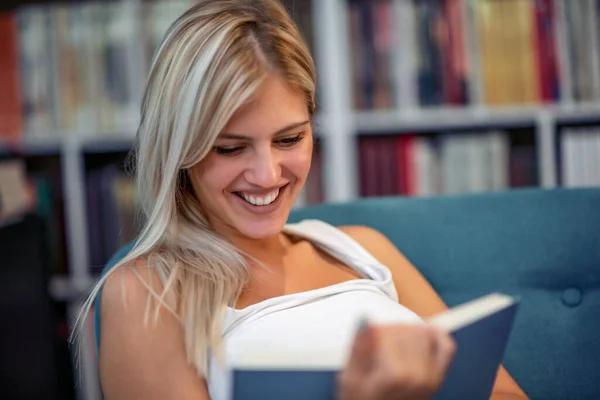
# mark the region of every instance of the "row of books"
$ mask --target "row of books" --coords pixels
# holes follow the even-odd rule
[[[0,126],[0,135],[18,137],[24,132],[34,135],[50,135],[58,132],[83,134],[114,133],[127,134],[135,131],[138,121],[141,95],[153,53],[169,24],[194,1],[190,0],[165,1],[139,2],[139,1],[56,3],[28,6],[1,15],[0,26],[2,36],[9,45],[2,52],[3,85],[10,89],[0,108],[1,113],[11,119]]]
[[[61,134],[108,135],[131,135],[138,126],[141,98],[155,50],[170,24],[189,7],[193,5],[194,0],[149,0],[97,1],[54,3],[25,6],[11,12],[0,13],[0,37],[4,38],[0,53],[0,87],[4,93],[0,101],[0,141],[18,141],[23,135],[40,136]],[[310,10],[304,2],[287,1],[291,12],[307,33],[311,31]],[[312,40],[312,35],[305,33],[307,40]]]
[[[425,196],[445,194],[457,194],[504,190],[513,187],[534,186],[538,184],[536,153],[533,145],[515,143],[510,132],[496,131],[485,132],[447,133],[436,135],[415,135],[409,134],[378,136],[362,136],[358,143],[360,170],[360,192],[362,196],[402,195],[407,196]]]
[[[483,105],[492,106],[551,103],[565,101],[600,101],[600,3],[591,0],[349,0],[349,35],[351,44],[354,105],[359,109],[411,108],[450,105]]]
[[[569,187],[600,187],[600,128],[596,127],[570,127],[562,130],[559,137],[560,149],[559,153],[561,169],[560,177],[562,186]]]
[[[88,171],[86,175],[86,202],[88,233],[89,260],[91,267],[92,274],[97,275],[101,272],[109,259],[124,245],[135,239],[137,233],[140,226],[140,222],[136,197],[135,184],[133,177],[116,164],[110,164]]]

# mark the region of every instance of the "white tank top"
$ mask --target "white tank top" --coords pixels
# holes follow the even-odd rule
[[[378,261],[350,236],[333,226],[319,220],[305,220],[298,223],[285,225],[284,232],[293,236],[304,238],[359,273],[361,278],[313,290],[270,298],[242,309],[228,308],[222,329],[225,360],[225,366],[220,365],[214,357],[210,359],[207,383],[211,400],[229,400],[229,379],[226,364],[234,363],[235,359],[246,352],[254,352],[299,349],[309,352],[324,351],[333,358],[332,363],[342,367],[353,339],[359,318],[363,316],[376,323],[397,322],[421,322],[420,318],[413,312],[398,303],[398,298],[389,269]]]

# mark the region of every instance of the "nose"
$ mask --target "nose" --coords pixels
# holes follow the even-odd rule
[[[245,173],[245,178],[248,183],[264,188],[271,188],[277,185],[281,174],[281,169],[279,156],[269,145],[269,149],[260,150],[255,152],[255,156],[251,159]]]

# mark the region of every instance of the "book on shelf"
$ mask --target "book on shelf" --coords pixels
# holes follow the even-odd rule
[[[0,51],[0,87],[1,94],[0,99],[0,143],[5,142],[13,143],[17,141],[22,130],[21,101],[21,92],[19,84],[21,78],[19,68],[17,23],[13,15],[0,12],[0,36],[3,42]]]
[[[5,160],[0,162],[0,226],[18,221],[21,218],[31,209],[32,202],[31,194],[27,184],[26,178],[25,165],[21,160]]]
[[[513,142],[513,136],[521,140],[527,136],[533,137],[531,132],[512,132],[500,130],[481,131],[432,133],[422,134],[402,133],[395,135],[360,135],[358,141],[358,145],[360,192],[362,196],[384,196],[388,195],[421,196],[499,191],[515,187],[534,186],[538,184],[536,151],[533,143],[520,144]]]
[[[436,106],[484,106],[531,105],[577,101],[600,101],[600,3],[589,0],[365,0],[349,0],[348,15],[351,75],[355,109],[409,109]]]
[[[135,239],[139,230],[140,217],[136,195],[134,179],[112,163],[92,170],[87,172],[85,189],[86,195],[86,209],[88,225],[88,237],[89,259],[92,274],[99,274],[111,256],[126,244]]]
[[[456,344],[456,351],[442,384],[434,399],[439,400],[462,399],[485,399],[489,397],[506,349],[520,302],[518,298],[498,293],[493,293],[459,305],[424,321],[450,333]],[[310,399],[315,400],[334,400],[336,389],[336,374],[343,369],[344,361],[340,362],[338,357],[328,357],[327,351],[313,351],[306,349],[272,352],[267,349],[254,349],[241,355],[230,365],[231,375],[231,400],[248,400],[252,399],[271,400],[285,399],[290,400]]]
[[[570,127],[562,129],[559,136],[559,167],[561,184],[565,187],[600,187],[600,128],[596,127],[587,127]]]

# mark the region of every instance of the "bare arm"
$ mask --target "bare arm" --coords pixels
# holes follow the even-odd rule
[[[448,310],[447,306],[423,276],[385,236],[379,232],[368,227],[356,226],[341,227],[345,232],[357,241],[382,263],[390,269],[398,294],[400,303],[413,311],[423,318]],[[502,365],[498,371],[491,399],[527,399],[526,395],[505,369]]]
[[[144,317],[147,307],[148,291],[131,269],[116,271],[106,282],[101,299],[101,329],[100,376],[103,392],[107,400],[124,400],[135,399],[158,400],[179,399],[210,400],[205,380],[200,377],[192,366],[186,361],[182,331],[175,317],[168,310],[161,309],[159,323],[153,324],[152,313],[148,324],[144,325]],[[142,264],[135,267],[142,278],[148,283],[149,272]],[[159,290],[158,279],[155,275],[152,279],[155,290]]]

